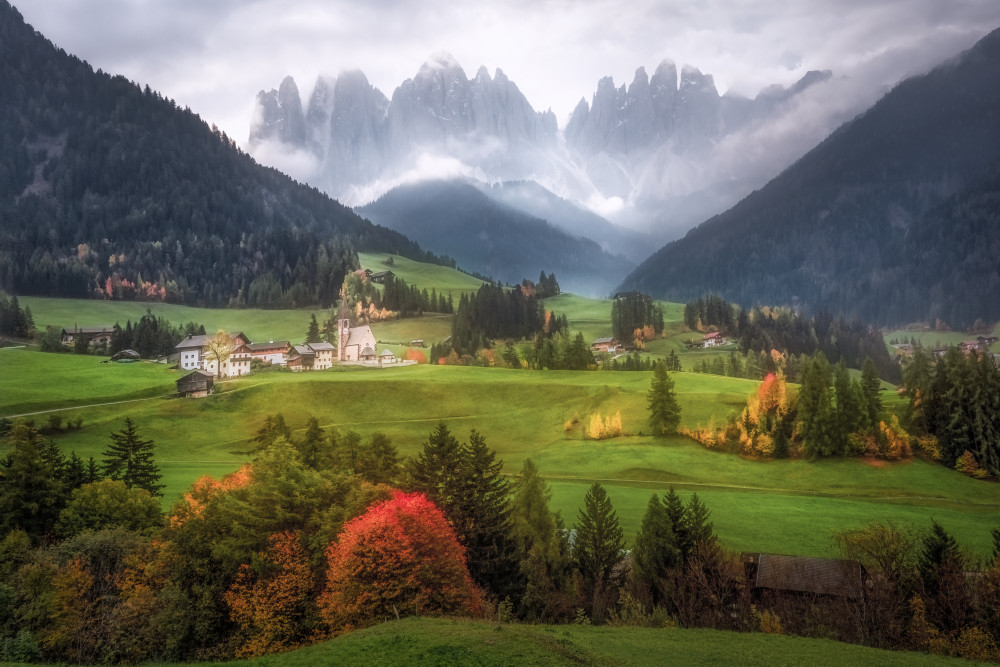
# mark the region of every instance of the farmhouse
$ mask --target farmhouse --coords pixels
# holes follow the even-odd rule
[[[744,568],[750,587],[756,592],[769,591],[790,594],[807,594],[837,597],[856,598],[861,596],[867,575],[862,565],[856,561],[759,553],[743,555]]]
[[[312,370],[315,364],[316,358],[316,354],[309,345],[295,345],[290,348],[287,360],[287,367],[293,371],[297,371]]]
[[[728,341],[721,332],[713,332],[706,334],[701,344],[705,348],[716,347],[725,345]]]
[[[276,365],[285,365],[287,353],[291,347],[289,341],[279,341],[269,340],[268,342],[254,343],[250,343],[248,347],[250,351],[251,359],[257,359],[264,363]]]
[[[595,352],[616,353],[620,345],[619,341],[613,337],[605,337],[594,340],[591,346],[591,350]]]
[[[64,346],[72,346],[78,337],[83,337],[87,339],[89,345],[95,346],[110,343],[111,337],[114,332],[114,326],[103,326],[82,327],[78,328],[76,327],[71,331],[62,328],[61,335],[61,341]]]
[[[249,346],[251,341],[241,332],[236,332],[231,335],[231,349],[230,358],[223,362],[220,370],[216,360],[209,358],[208,344],[212,337],[208,335],[190,335],[175,346],[180,356],[179,366],[182,370],[203,370],[225,377],[235,377],[249,372],[251,356]]]
[[[315,353],[315,359],[313,368],[316,370],[324,370],[332,367],[337,348],[328,342],[319,342],[317,343],[310,343],[306,345]]]
[[[214,375],[205,371],[200,370],[196,370],[180,378],[176,381],[177,391],[178,395],[185,397],[202,397],[208,395],[213,391],[214,381]]]

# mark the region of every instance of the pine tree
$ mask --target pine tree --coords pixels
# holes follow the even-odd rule
[[[10,530],[20,529],[34,537],[39,537],[51,531],[68,497],[68,491],[58,474],[58,462],[54,460],[47,444],[35,427],[22,421],[16,421],[8,436],[8,442],[13,449],[0,463],[0,533],[5,534]]]
[[[805,369],[799,394],[797,418],[801,425],[804,451],[811,458],[831,455],[835,449],[835,428],[833,407],[830,394],[831,376],[830,366],[822,352],[818,352]]]
[[[162,495],[163,485],[157,483],[161,477],[159,470],[153,459],[153,451],[155,444],[152,440],[143,440],[139,435],[131,418],[126,417],[124,428],[120,431],[110,435],[112,443],[102,454],[105,477],[112,479],[122,481],[130,488],[136,487],[144,489],[156,496]]]
[[[647,395],[650,413],[650,425],[654,432],[660,434],[675,432],[680,422],[680,408],[674,392],[674,384],[667,372],[666,365],[661,361],[655,365],[650,389]]]
[[[583,509],[579,511],[578,521],[575,527],[575,539],[573,549],[574,559],[584,580],[585,592],[591,612],[591,620],[595,623],[602,623],[611,596],[618,587],[620,577],[617,570],[624,556],[625,540],[616,513],[606,492],[600,484],[595,482],[585,496]]]

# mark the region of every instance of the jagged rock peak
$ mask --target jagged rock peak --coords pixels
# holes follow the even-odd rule
[[[439,51],[430,55],[427,61],[425,61],[418,71],[418,77],[422,74],[428,74],[439,71],[460,70],[464,71],[454,56],[448,52],[444,51]]]

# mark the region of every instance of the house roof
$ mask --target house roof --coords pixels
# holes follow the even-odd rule
[[[383,357],[395,357],[394,353],[387,349],[386,349],[378,356]]]
[[[710,339],[714,339],[719,337],[723,337],[721,332],[712,332],[705,335],[706,340]]]
[[[615,338],[611,337],[601,337],[603,338],[598,338],[594,340],[593,345],[605,344],[609,344],[615,342]]]
[[[270,342],[250,343],[248,346],[252,352],[279,349],[284,350],[289,348],[289,341],[268,341]]]
[[[190,335],[175,346],[175,349],[203,348],[211,337],[207,335]]]
[[[294,351],[294,352],[302,356],[315,356],[315,352],[307,345],[296,345],[291,347]]]
[[[214,380],[215,376],[214,374],[203,370],[198,369],[191,372],[177,379],[177,383],[180,383],[189,379],[199,378],[206,379],[210,379]]]
[[[322,351],[333,351],[337,349],[335,346],[327,342],[323,341],[324,342],[312,343],[307,344],[311,349],[317,352]]]
[[[362,349],[361,354],[361,356],[373,356],[375,355],[375,351],[372,347],[368,346],[366,346]]]
[[[851,597],[860,596],[862,579],[862,565],[856,561],[771,554],[756,554],[757,572],[754,587],[759,588]]]

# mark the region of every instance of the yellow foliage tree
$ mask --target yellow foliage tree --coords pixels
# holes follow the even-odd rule
[[[591,416],[587,430],[587,436],[592,439],[599,440],[605,438],[605,428],[604,421],[599,413],[594,412]]]

